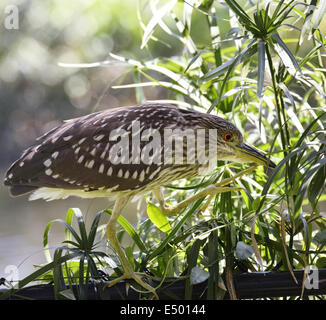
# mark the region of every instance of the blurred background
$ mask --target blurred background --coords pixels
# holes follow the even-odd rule
[[[183,48],[179,41],[163,32],[160,36],[161,42],[151,41],[144,51],[140,49],[143,32],[139,19],[140,15],[147,24],[149,11],[145,4],[149,1],[119,0],[81,0],[75,1],[57,0],[53,1],[33,0],[2,0],[0,4],[0,148],[0,277],[7,277],[8,265],[17,265],[20,279],[33,271],[33,264],[40,264],[45,262],[42,246],[42,237],[44,229],[49,221],[58,218],[64,219],[66,211],[71,207],[79,207],[86,216],[86,221],[91,221],[97,211],[110,205],[108,200],[82,200],[75,198],[60,201],[48,202],[40,201],[28,202],[27,197],[11,198],[6,187],[2,183],[6,171],[11,162],[17,159],[23,150],[35,142],[36,138],[66,119],[77,117],[98,110],[137,103],[135,90],[131,89],[114,90],[108,87],[113,84],[132,83],[134,79],[127,69],[121,66],[82,69],[60,67],[57,63],[91,63],[108,59],[109,52],[138,60],[164,56],[171,57]],[[197,45],[205,46],[205,41],[203,28],[207,28],[205,17],[195,11],[193,19],[192,36]],[[8,6],[17,5],[19,16],[19,29],[5,29],[5,21],[8,16]],[[167,90],[156,87],[144,89],[147,100],[167,98]],[[54,245],[63,239],[63,227],[59,225],[53,228],[52,239]],[[131,204],[128,209],[127,218],[132,224],[136,221],[135,204]],[[319,28],[325,31],[325,20]]]
[[[18,1],[5,0],[0,2],[0,106],[1,110],[0,125],[0,277],[7,277],[12,265],[17,265],[20,279],[33,271],[33,264],[45,263],[42,247],[42,235],[45,227],[50,220],[57,218],[64,219],[66,211],[71,207],[79,207],[90,222],[96,212],[109,206],[108,200],[84,200],[73,198],[62,201],[48,202],[40,201],[28,202],[28,197],[11,198],[6,187],[2,184],[5,173],[12,161],[16,160],[25,148],[33,144],[36,138],[52,128],[60,124],[62,120],[81,116],[92,112],[99,99],[103,94],[101,101],[96,108],[100,109],[135,104],[135,90],[109,90],[103,95],[106,88],[113,82],[118,82],[122,79],[128,81],[129,76],[121,66],[112,66],[108,68],[94,68],[88,69],[66,68],[58,66],[58,62],[71,63],[88,63],[107,59],[109,52],[140,59],[144,56],[160,54],[172,55],[174,50],[178,50],[178,45],[168,50],[160,44],[151,46],[151,50],[140,50],[142,32],[137,16],[136,4],[133,0],[118,0],[100,1],[90,0],[68,1],[44,1],[40,0]],[[19,29],[5,29],[5,21],[11,11],[7,11],[13,5],[17,6],[19,15]],[[54,227],[51,238],[54,245],[62,240],[63,228],[59,225]],[[154,99],[163,94],[162,89],[156,88],[148,91],[148,97]],[[134,205],[129,208],[129,221],[135,222]]]

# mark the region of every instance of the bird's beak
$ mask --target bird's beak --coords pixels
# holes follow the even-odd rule
[[[237,158],[242,160],[244,162],[254,162],[258,164],[266,166],[271,168],[275,168],[276,164],[269,159],[264,155],[256,149],[255,149],[244,143],[243,143],[236,146],[237,156]]]

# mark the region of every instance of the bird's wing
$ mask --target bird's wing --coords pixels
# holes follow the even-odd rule
[[[176,171],[173,176],[168,170],[173,164],[163,164],[163,130],[167,128],[181,128],[185,121],[183,113],[173,106],[168,107],[159,105],[145,105],[103,111],[68,121],[60,126],[53,129],[38,139],[39,143],[26,150],[21,157],[9,169],[6,176],[5,184],[11,186],[12,195],[22,194],[41,187],[68,189],[75,189],[87,191],[110,189],[116,191],[132,190],[142,187],[156,179],[162,172],[168,177],[164,181],[179,177]],[[146,138],[137,143],[141,137],[150,136],[155,130],[161,138],[150,145],[151,140]],[[146,145],[148,156],[152,158],[152,162],[144,162],[143,151]],[[119,151],[118,145],[122,146]]]

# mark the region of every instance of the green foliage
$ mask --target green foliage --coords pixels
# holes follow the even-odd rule
[[[68,209],[66,220],[58,219],[49,222],[44,231],[43,242],[45,253],[48,263],[41,266],[37,266],[37,270],[25,278],[17,282],[19,283],[0,297],[4,299],[11,294],[14,294],[15,290],[23,287],[29,283],[35,281],[53,281],[55,290],[55,296],[57,299],[73,297],[72,284],[79,284],[77,295],[78,299],[87,299],[88,283],[89,279],[100,279],[99,268],[107,266],[111,259],[102,251],[96,251],[100,241],[96,240],[100,217],[107,211],[100,211],[94,219],[88,233],[87,232],[82,213],[78,208]],[[49,253],[49,234],[51,227],[54,222],[64,224],[66,236],[62,246],[56,247],[52,259]],[[73,216],[77,219],[78,231],[72,227]],[[111,265],[115,263],[111,262]]]
[[[159,27],[180,41],[185,49],[179,56],[143,61],[130,60],[111,54],[111,58],[127,64],[135,71],[140,73],[145,81],[117,87],[121,89],[131,87],[141,89],[147,86],[161,86],[169,90],[171,98],[163,100],[192,108],[198,108],[205,112],[213,112],[236,123],[243,130],[246,140],[256,144],[278,162],[277,168],[266,176],[260,167],[254,177],[246,177],[237,183],[244,189],[240,195],[227,193],[218,195],[205,214],[199,212],[200,202],[196,203],[180,214],[171,224],[171,231],[145,259],[147,266],[172,246],[171,259],[176,260],[175,249],[179,254],[178,265],[183,266],[183,252],[194,252],[196,262],[188,256],[187,263],[195,270],[206,270],[217,279],[228,267],[233,272],[252,270],[261,270],[303,268],[324,256],[312,240],[316,231],[325,229],[325,219],[321,214],[322,197],[325,190],[325,126],[326,122],[325,77],[321,56],[326,40],[318,28],[321,13],[326,9],[316,6],[317,13],[312,15],[311,10],[315,7],[294,1],[258,1],[253,7],[249,3],[226,0],[227,8],[213,2],[205,2],[197,9],[184,2],[182,9],[169,0],[163,7],[156,7],[156,13],[147,25],[143,40],[143,46],[150,46]],[[214,183],[241,169],[238,165],[231,165],[218,169],[202,180],[194,179],[185,182],[183,188],[177,183],[172,185],[171,200],[181,200],[190,192],[195,192],[209,183]],[[194,24],[188,23],[196,10],[205,17],[208,28],[210,43],[204,47],[192,38]],[[250,254],[241,262],[235,253],[242,243],[253,248],[254,258]],[[214,271],[208,262],[213,256],[220,261]],[[163,14],[174,18],[175,25],[164,23]],[[186,297],[191,298],[191,283],[187,284]],[[307,38],[311,39],[308,47],[300,46]],[[221,32],[229,21],[230,26],[226,33]],[[210,292],[209,297],[219,297],[218,293]],[[292,30],[291,37],[287,36],[286,30]],[[178,275],[179,268],[175,269],[174,276]],[[182,11],[184,18],[179,19]],[[216,12],[224,12],[223,16]],[[188,277],[192,274],[188,269]]]
[[[171,227],[169,222],[167,218],[162,212],[161,208],[160,208],[152,203],[150,202],[148,202],[147,207],[147,214],[152,223],[163,232],[168,233],[171,231]]]

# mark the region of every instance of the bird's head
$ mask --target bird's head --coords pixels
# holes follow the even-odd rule
[[[225,120],[220,118],[214,117],[214,126],[217,131],[217,156],[218,160],[222,160],[233,161],[243,163],[248,163],[252,162],[261,165],[272,168],[276,167],[275,163],[274,163],[261,152],[245,143],[242,135],[240,131],[231,123]]]

